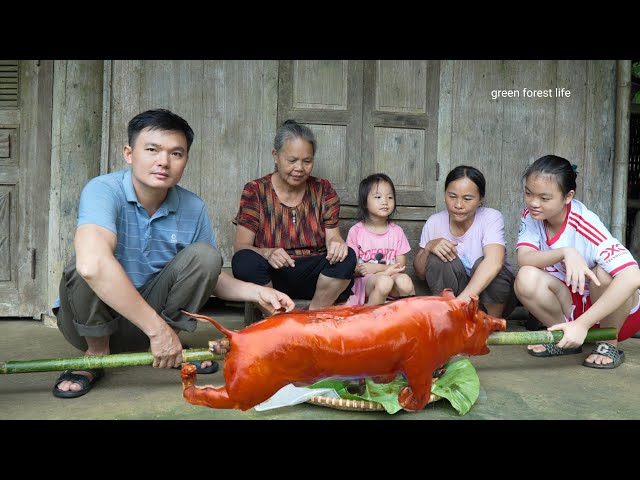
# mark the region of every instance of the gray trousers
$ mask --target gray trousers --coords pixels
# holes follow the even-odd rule
[[[174,329],[191,332],[196,329],[198,321],[178,311],[182,309],[195,313],[199,311],[212,294],[221,271],[222,259],[218,251],[208,244],[199,242],[191,245],[182,250],[159,272],[138,290],[141,295],[154,310]],[[102,301],[76,271],[74,258],[63,272],[59,290],[61,305],[56,314],[59,329],[67,341],[83,352],[87,350],[86,336],[110,336],[110,352],[115,353],[147,350],[150,344],[149,339],[145,333]]]
[[[456,296],[464,290],[470,281],[470,277],[466,272],[461,260],[457,257],[451,262],[444,262],[434,254],[429,254],[427,260],[426,282],[433,294],[438,296],[446,288],[450,288]],[[495,279],[479,294],[479,300],[483,309],[485,304],[504,304],[505,306],[502,317],[505,318],[510,315],[519,303],[514,291],[515,276],[504,264]],[[480,257],[474,264],[471,270],[472,277],[484,257]]]

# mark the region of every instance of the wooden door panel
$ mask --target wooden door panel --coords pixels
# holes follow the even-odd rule
[[[18,130],[20,119],[19,113],[15,107],[9,110],[0,110],[0,315],[5,316],[12,315],[19,303],[18,286],[18,267],[17,263],[20,253],[18,249],[18,241],[17,220],[16,216],[19,184],[19,172],[18,161],[19,157]],[[8,67],[7,61],[0,61],[0,66]]]
[[[231,220],[235,217],[244,184],[272,170],[271,150],[276,120],[277,60],[165,60],[121,61],[112,61],[112,96],[115,100],[110,112],[109,141],[110,171],[127,167],[122,160],[122,147],[126,142],[126,124],[134,115],[149,108],[167,108],[186,118],[196,135],[189,154],[189,161],[180,185],[199,195],[207,205],[225,267],[230,266],[235,230]]]
[[[15,244],[16,234],[15,230],[16,220],[15,215],[16,211],[15,204],[15,185],[4,185],[0,184],[0,292],[8,293],[15,289]]]
[[[362,176],[380,172],[388,174],[395,183],[398,205],[420,207],[433,207],[436,200],[435,189],[437,177],[437,134],[439,71],[439,61],[396,60],[379,60],[364,62],[363,142],[362,147]]]
[[[279,62],[278,115],[278,125],[291,118],[310,127],[316,136],[317,144],[313,175],[330,180],[337,192],[342,204],[357,204],[357,186],[360,180],[361,137],[362,115],[362,62],[354,60],[288,60]]]
[[[16,61],[0,60],[0,317],[28,317],[39,318],[48,311],[47,300],[47,247],[51,138],[52,61]]]

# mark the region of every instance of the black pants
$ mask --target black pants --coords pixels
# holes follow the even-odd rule
[[[180,309],[197,313],[211,296],[216,285],[222,266],[222,259],[218,251],[207,243],[195,243],[182,250],[159,272],[138,290],[147,303],[174,329],[192,332],[196,329],[197,320],[181,313]],[[74,258],[63,272],[60,287],[60,308],[55,311],[59,329],[67,341],[83,352],[87,350],[86,336],[110,336],[110,353],[137,351],[145,351],[150,345],[149,339],[145,333],[102,301],[76,271]]]
[[[346,289],[341,293],[336,301],[340,303],[346,301],[351,294],[351,289],[353,285],[353,276],[357,261],[356,255],[353,249],[349,248],[348,256],[343,261],[331,265],[324,255],[318,255],[295,258],[295,267],[288,267],[277,269],[272,268],[266,259],[253,250],[245,249],[236,252],[232,258],[232,270],[235,278],[260,285],[264,285],[271,282],[274,288],[283,292],[293,298],[304,299],[312,299],[315,293],[317,281],[320,274],[327,277],[351,280]]]

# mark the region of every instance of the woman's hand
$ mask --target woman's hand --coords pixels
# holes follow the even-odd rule
[[[426,248],[429,252],[435,255],[439,258],[444,262],[453,261],[457,256],[457,251],[456,247],[458,243],[444,238],[438,238],[431,241],[427,243]]]
[[[565,349],[577,348],[583,344],[589,329],[580,322],[574,321],[569,322],[565,322],[553,325],[547,329],[550,331],[562,330],[564,332],[563,336],[557,344],[557,347]]]
[[[267,259],[271,267],[278,269],[286,267],[295,267],[295,262],[283,248],[276,248],[270,249],[265,258]]]
[[[332,240],[327,243],[327,253],[326,257],[330,264],[334,264],[343,261],[347,257],[348,253],[348,248],[347,244],[343,241],[336,240]]]
[[[600,286],[600,282],[595,274],[588,266],[583,256],[574,247],[564,247],[564,263],[566,272],[565,283],[567,287],[571,287],[571,291],[575,294],[576,290],[580,295],[584,294],[586,280],[586,276],[598,286]]]

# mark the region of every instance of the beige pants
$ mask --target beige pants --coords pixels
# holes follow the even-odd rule
[[[204,243],[195,243],[182,250],[159,272],[149,281],[137,290],[157,313],[175,330],[195,331],[197,320],[180,313],[180,309],[195,312],[199,311],[211,296],[221,271],[222,259],[219,253],[211,245]],[[140,329],[102,301],[76,271],[74,258],[63,273],[60,285],[60,295],[61,307],[55,310],[59,329],[67,341],[83,352],[88,348],[84,336],[110,336],[110,352],[115,353],[135,351],[145,351],[149,346],[149,338]]]

